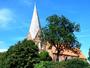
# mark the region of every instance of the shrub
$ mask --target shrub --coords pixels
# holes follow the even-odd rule
[[[39,56],[41,61],[51,61],[52,60],[51,57],[50,57],[48,52],[47,51],[44,51],[40,52]]]
[[[72,59],[70,60],[58,62],[54,62],[46,61],[41,62],[38,64],[36,64],[34,68],[90,68],[90,66],[87,62],[80,59]]]
[[[70,60],[67,60],[66,63],[65,67],[68,68],[84,68],[89,66],[89,64],[87,62],[80,59],[74,59]]]

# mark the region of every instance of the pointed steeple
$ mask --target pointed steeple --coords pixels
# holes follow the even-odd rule
[[[29,32],[27,39],[30,40],[34,40],[36,37],[40,29],[40,23],[38,14],[36,6],[36,5],[35,3],[34,8],[33,14],[30,27]]]

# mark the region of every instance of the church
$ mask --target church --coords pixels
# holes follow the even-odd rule
[[[56,55],[57,51],[56,51],[55,47],[51,47],[53,48],[49,49],[50,44],[47,42],[45,45],[41,44],[41,41],[39,36],[41,28],[40,22],[37,9],[36,4],[34,6],[33,16],[32,17],[31,24],[29,30],[28,37],[27,35],[27,40],[33,40],[35,43],[35,45],[36,43],[39,49],[39,51],[41,51],[46,50],[49,54],[54,62],[55,61],[56,61],[57,56]],[[66,59],[79,58],[85,60],[86,60],[86,58],[83,54],[80,49],[76,48],[75,48],[72,50],[67,48],[63,48],[63,52],[62,50],[59,56],[59,61],[65,60]]]

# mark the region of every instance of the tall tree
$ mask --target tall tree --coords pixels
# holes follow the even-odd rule
[[[34,67],[34,63],[35,65],[38,61],[39,63],[38,52],[38,48],[33,41],[29,40],[25,40],[27,39],[24,40],[20,42],[19,42],[13,46],[11,46],[8,50],[6,54],[6,58],[5,63],[6,67],[5,65],[4,68],[33,68]]]
[[[73,48],[77,47],[80,48],[80,44],[77,40],[75,36],[74,32],[79,32],[79,28],[80,28],[79,24],[76,24],[72,22],[65,17],[63,16],[59,17],[58,15],[54,15],[47,17],[46,21],[49,23],[43,28],[42,27],[41,34],[41,40],[46,43],[47,42],[49,42],[51,44],[51,48],[53,46],[56,48],[57,52],[57,60],[59,60],[59,55],[62,49],[60,48],[63,44],[64,47]]]

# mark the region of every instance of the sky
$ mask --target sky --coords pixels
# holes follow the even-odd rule
[[[0,0],[0,52],[6,51],[9,47],[13,45],[19,41],[20,41],[27,37],[29,30],[30,24],[32,17],[34,5],[34,2],[35,0]],[[78,40],[81,44],[82,46],[81,45],[81,50],[86,57],[88,57],[88,53],[90,46],[90,0],[36,0],[37,7],[38,12],[40,21],[41,27],[43,27],[47,24],[46,19],[48,16],[56,14],[60,16],[60,15],[64,15],[65,16],[70,20],[75,23],[80,24],[80,32],[76,33],[75,34]]]

